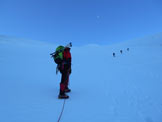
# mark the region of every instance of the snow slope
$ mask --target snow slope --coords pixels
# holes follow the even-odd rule
[[[72,47],[72,74],[70,78],[70,87],[73,91],[69,94],[70,99],[66,101],[64,111],[60,122],[141,122],[162,122],[162,94],[161,96],[162,88],[162,34],[156,35],[141,39],[128,41],[106,46],[94,45],[88,45],[80,47]],[[55,65],[49,55],[49,53],[53,52],[57,45],[49,44],[43,42],[23,40],[0,36],[0,109],[0,122],[56,122],[60,114],[62,108],[63,100],[57,99],[59,88],[60,75],[55,75]],[[116,57],[111,56],[114,51],[116,53]],[[120,50],[123,50],[123,54],[120,54]],[[129,47],[130,51],[125,50]]]

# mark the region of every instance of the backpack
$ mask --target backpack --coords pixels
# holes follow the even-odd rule
[[[70,47],[68,48],[72,47],[72,43],[70,41],[70,43],[65,46],[65,47],[61,45],[56,48],[55,52],[50,54],[52,58],[53,58],[55,63],[57,64],[61,64],[63,60],[63,53],[65,48]]]
[[[64,46],[59,46],[55,49],[57,50],[52,54],[51,54],[54,59],[55,63],[58,64],[62,63],[63,59]]]

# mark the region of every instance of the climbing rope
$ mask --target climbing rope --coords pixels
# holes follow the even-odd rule
[[[60,122],[60,120],[62,116],[64,110],[65,102],[65,98],[64,100],[61,112],[57,122]]]

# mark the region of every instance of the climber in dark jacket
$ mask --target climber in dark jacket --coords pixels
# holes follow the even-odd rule
[[[61,98],[65,99],[70,97],[64,93],[66,93],[71,91],[68,86],[69,82],[69,76],[71,73],[71,60],[72,60],[71,58],[70,47],[65,47],[63,54],[63,60],[59,67],[59,69],[62,75],[61,78],[60,88],[60,92],[58,97],[61,99],[63,99]]]

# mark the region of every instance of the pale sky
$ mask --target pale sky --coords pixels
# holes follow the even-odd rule
[[[129,40],[142,37],[148,35],[154,34],[162,32],[162,2],[159,0],[0,0],[0,35],[7,35],[36,40],[40,40],[49,42],[60,43],[66,43],[70,41],[75,45],[82,44],[94,43],[101,44],[108,44],[112,42],[122,41]]]

